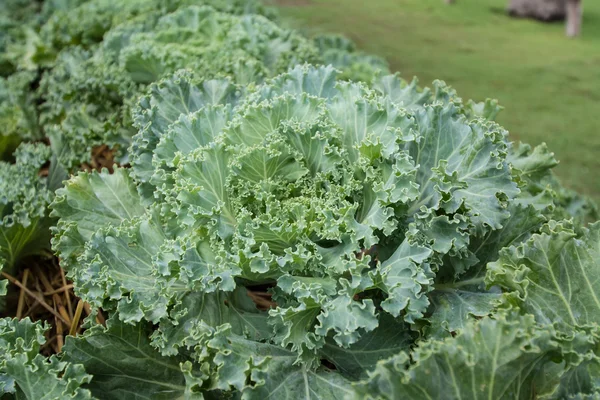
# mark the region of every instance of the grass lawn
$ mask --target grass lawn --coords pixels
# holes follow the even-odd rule
[[[308,34],[327,32],[344,34],[355,41],[360,49],[385,57],[394,71],[400,71],[405,78],[418,77],[423,86],[438,78],[455,87],[463,99],[483,100],[488,97],[496,97],[505,108],[497,121],[509,130],[514,140],[520,140],[535,145],[545,141],[561,162],[556,171],[566,185],[600,200],[600,114],[600,0],[584,0],[583,37],[576,39],[565,38],[563,23],[549,24],[511,18],[503,13],[507,0],[457,0],[456,5],[448,6],[441,0],[270,0],[278,2],[283,19]]]

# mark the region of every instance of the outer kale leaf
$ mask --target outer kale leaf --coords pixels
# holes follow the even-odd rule
[[[226,323],[230,324],[232,333],[242,337],[246,337],[251,340],[261,341],[270,338],[272,329],[267,323],[267,313],[258,311],[255,305],[248,296],[245,289],[237,288],[232,293],[220,292],[202,294],[198,293],[191,293],[185,296],[171,311],[172,321],[164,321],[153,335],[153,344],[157,346],[163,354],[168,355],[176,354],[179,347],[193,347],[203,333],[202,325],[206,324],[217,327]]]
[[[44,332],[46,328],[39,323],[33,323],[28,318],[18,321],[13,319],[5,318],[0,320],[0,345],[3,350],[0,356],[0,394],[14,394],[18,398],[22,398],[30,400],[75,399],[81,400],[92,398],[88,390],[81,388],[81,385],[90,382],[91,376],[86,374],[82,366],[61,360],[54,356],[47,359],[38,353],[41,345],[45,344]]]
[[[367,372],[375,368],[378,362],[383,359],[389,358],[390,354],[396,354],[404,351],[408,351],[413,339],[408,325],[386,314],[381,317],[379,327],[372,331],[362,336],[359,341],[347,348],[339,347],[333,340],[328,340],[325,345],[320,351],[323,357],[333,363],[338,371],[353,380],[366,377]]]
[[[533,317],[506,316],[501,314],[492,319],[487,317],[478,322],[470,322],[458,336],[440,342],[434,341],[421,342],[411,356],[415,363],[410,364],[408,354],[402,353],[380,362],[367,380],[357,386],[356,398],[375,399],[388,399],[405,398],[410,399],[437,398],[458,399],[462,398],[479,399],[500,398],[529,399],[536,395],[551,394],[560,380],[563,370],[554,368],[557,362],[570,362],[570,357],[560,353],[571,344],[557,339],[553,330],[549,328],[538,328]]]
[[[500,253],[500,258],[489,266],[489,270],[486,280],[488,285],[497,284],[513,292],[524,310],[534,315],[540,324],[554,324],[562,331],[571,332],[579,327],[600,324],[599,280],[597,276],[600,271],[600,255],[599,251],[600,235],[600,223],[589,225],[580,239],[569,226],[552,221],[543,227],[541,234],[534,235],[524,245],[505,248]]]
[[[498,287],[486,288],[485,277],[487,270],[487,264],[498,259],[500,250],[505,247],[517,245],[527,240],[530,236],[538,231],[545,219],[532,205],[525,207],[515,202],[509,209],[510,215],[501,229],[488,232],[484,237],[474,237],[469,246],[470,253],[476,260],[476,265],[470,268],[466,272],[457,275],[454,269],[437,275],[434,290],[429,294],[432,304],[432,313],[428,319],[431,324],[433,334],[445,334],[442,332],[454,332],[463,328],[467,320],[472,316],[480,317],[490,314],[500,299],[502,293]],[[445,260],[450,263],[456,261],[449,257]]]
[[[143,214],[144,209],[126,170],[121,168],[111,175],[106,171],[99,173],[81,173],[71,178],[65,187],[57,190],[55,199],[52,206],[53,210],[51,215],[60,218],[57,230],[61,233],[53,238],[53,248],[59,251],[67,265],[83,253],[85,242],[91,239],[94,233],[101,228],[117,225],[123,221]]]
[[[436,209],[442,208],[448,213],[453,213],[464,207],[464,213],[471,221],[477,234],[490,229],[499,229],[510,214],[506,210],[501,198],[513,199],[518,193],[517,185],[513,182],[507,163],[503,159],[506,154],[507,144],[505,140],[506,131],[491,123],[466,123],[454,117],[458,111],[453,104],[446,106],[428,106],[416,112],[421,140],[410,147],[411,155],[420,166],[417,175],[417,181],[420,185],[419,201],[412,206],[415,211],[422,206]]]
[[[165,357],[150,345],[149,335],[150,331],[148,324],[127,325],[114,318],[108,319],[108,327],[96,326],[77,338],[69,337],[64,347],[62,360],[82,366],[93,379],[84,385],[94,397],[101,399],[143,399],[147,398],[160,399],[193,398],[186,396],[192,388],[186,385],[186,378],[180,366],[186,360],[181,357]]]
[[[562,186],[551,170],[558,162],[544,143],[534,148],[528,145],[520,143],[512,146],[508,158],[513,167],[515,177],[522,187],[521,201],[532,204],[539,208],[551,207],[545,213],[552,219],[575,218],[578,224],[597,219],[598,215],[597,207],[592,200],[578,194]]]
[[[442,81],[437,80],[433,82],[433,89],[427,87],[423,88],[418,86],[418,81],[415,77],[410,83],[406,81],[397,74],[378,77],[373,83],[374,88],[379,92],[391,98],[395,103],[400,104],[404,107],[410,109],[417,110],[426,104],[441,103],[445,104],[452,103],[456,105],[460,109],[460,113],[471,119],[478,117],[493,121],[497,115],[504,107],[499,106],[497,100],[488,99],[483,102],[476,103],[471,100],[464,104],[462,99],[458,96],[455,90]]]
[[[585,362],[563,375],[559,388],[549,398],[556,399],[560,399],[564,398],[571,399],[596,399],[600,394],[600,361],[596,358]]]
[[[238,389],[243,399],[275,398],[288,399],[343,399],[353,392],[349,382],[336,372],[323,367],[315,368],[295,363],[296,354],[278,346],[246,340],[230,333],[230,326],[226,324],[216,328],[206,327],[204,339],[196,348],[200,357],[199,361],[206,370],[210,371],[210,376],[205,387],[209,390],[225,390]]]

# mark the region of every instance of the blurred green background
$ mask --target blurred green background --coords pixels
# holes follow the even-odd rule
[[[508,129],[513,140],[520,140],[535,145],[545,141],[561,163],[555,170],[565,185],[600,201],[600,114],[600,0],[584,0],[583,35],[575,39],[565,38],[563,22],[548,24],[535,21],[511,18],[504,12],[508,0],[457,0],[455,5],[447,5],[441,0],[270,0],[270,4],[277,5],[284,21],[309,35],[320,33],[342,33],[356,42],[359,49],[387,58],[392,71],[399,71],[404,78],[418,77],[422,86],[428,85],[435,79],[442,79],[454,87],[463,99],[483,100],[489,97],[497,98],[505,108],[497,121]]]

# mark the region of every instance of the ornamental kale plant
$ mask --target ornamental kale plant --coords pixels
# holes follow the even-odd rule
[[[437,80],[430,89],[387,73],[383,61],[357,52],[349,41],[332,35],[309,40],[277,26],[271,13],[251,3],[210,1],[211,8],[186,2],[121,2],[94,0],[87,2],[47,2],[36,15],[13,13],[31,29],[26,36],[13,20],[0,40],[0,49],[13,49],[25,36],[36,45],[33,52],[3,51],[0,84],[0,121],[6,121],[4,161],[0,163],[1,253],[4,271],[13,272],[28,256],[50,253],[48,228],[52,227],[52,250],[74,285],[75,293],[92,308],[82,334],[69,336],[59,355],[42,356],[47,325],[26,319],[0,318],[0,394],[6,399],[267,399],[600,399],[600,222],[587,224],[596,217],[593,204],[561,186],[550,170],[558,163],[547,147],[513,143],[494,120],[500,109],[496,101],[463,102],[452,88]],[[60,184],[97,143],[130,147],[112,171],[79,172]],[[93,317],[102,310],[108,318],[105,324]],[[23,143],[18,142],[44,138],[51,143]]]
[[[372,86],[338,80],[334,68],[304,65],[252,89],[243,90],[227,80],[210,80],[197,85],[188,73],[178,73],[154,86],[134,115],[140,130],[135,139],[131,169],[78,174],[56,193],[52,216],[59,219],[53,244],[81,296],[93,306],[111,312],[107,327],[97,326],[67,341],[61,362],[92,377],[79,390],[74,383],[89,379],[82,373],[70,382],[75,393],[87,393],[100,398],[124,398],[124,390],[143,376],[150,381],[135,390],[149,397],[165,390],[173,397],[314,398],[563,398],[568,395],[591,396],[598,387],[598,327],[600,311],[597,301],[599,224],[583,228],[552,220],[566,213],[550,184],[540,193],[529,178],[549,173],[532,165],[553,165],[544,147],[533,150],[508,143],[505,130],[487,118],[497,112],[493,104],[465,105],[439,82],[433,91],[420,91],[395,76],[385,76]],[[258,308],[254,299],[266,290],[271,295],[267,307]],[[145,358],[125,356],[136,348]]]
[[[247,15],[241,16],[219,12],[211,7],[181,7],[172,13],[148,12],[115,26],[104,35],[104,40],[90,51],[76,46],[59,54],[53,69],[42,77],[40,90],[43,101],[40,112],[40,118],[50,138],[67,143],[71,149],[60,159],[69,169],[88,159],[92,146],[107,144],[118,149],[119,161],[126,163],[127,157],[123,150],[127,148],[135,131],[131,119],[131,108],[145,91],[147,85],[181,68],[191,69],[204,78],[229,76],[240,84],[250,84],[286,70],[298,62],[318,60],[316,50],[309,41],[294,32],[284,30],[260,15]]]

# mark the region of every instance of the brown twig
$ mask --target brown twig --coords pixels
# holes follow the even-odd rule
[[[104,326],[106,325],[106,321],[103,314],[101,310],[98,310],[96,317],[96,319],[97,323]]]
[[[30,305],[26,312],[23,314],[22,318],[25,318],[29,316],[40,307],[40,304],[38,300],[36,299],[34,299],[34,301],[32,305]]]
[[[71,319],[64,306],[60,297],[56,294],[54,294],[53,297],[53,302],[55,307],[58,311],[61,316],[67,321],[67,326],[71,326]]]
[[[256,305],[258,309],[265,310],[277,307],[276,303],[270,300],[271,294],[264,292],[255,292],[248,290],[247,292],[249,297],[251,298]]]
[[[57,321],[55,320],[56,331],[57,347],[57,353],[60,353],[64,344],[63,329],[63,325],[61,321]]]
[[[51,290],[53,291],[44,292],[43,295],[46,296],[50,296],[56,294],[62,293],[63,292],[67,292],[67,296],[68,295],[68,291],[73,288],[73,284],[67,284],[57,289]]]
[[[53,291],[55,289],[54,288],[48,279],[45,273],[38,268],[36,268],[36,275],[39,279],[43,285],[45,289],[44,293],[45,292]]]
[[[78,330],[79,321],[84,307],[84,302],[81,300],[78,301],[75,312],[69,332],[69,335],[74,336],[75,336]]]
[[[1,272],[0,274],[10,281],[12,283],[17,286],[24,291],[31,297],[39,302],[39,304],[59,319],[69,325],[71,324],[65,320],[59,313],[46,303],[44,299],[36,294],[26,287],[19,281],[15,278],[5,272]]]
[[[70,294],[68,290],[65,290],[64,292],[69,313],[69,314],[71,321],[73,318],[73,312],[72,305],[70,297]],[[59,268],[60,273],[62,282],[63,288],[67,286],[68,286],[64,272],[63,268]]]
[[[16,316],[17,319],[21,319],[22,314],[25,301],[25,291],[21,288],[19,295]],[[27,281],[29,276],[29,269],[25,269],[23,274],[22,281],[22,285],[25,286],[27,285]]]

